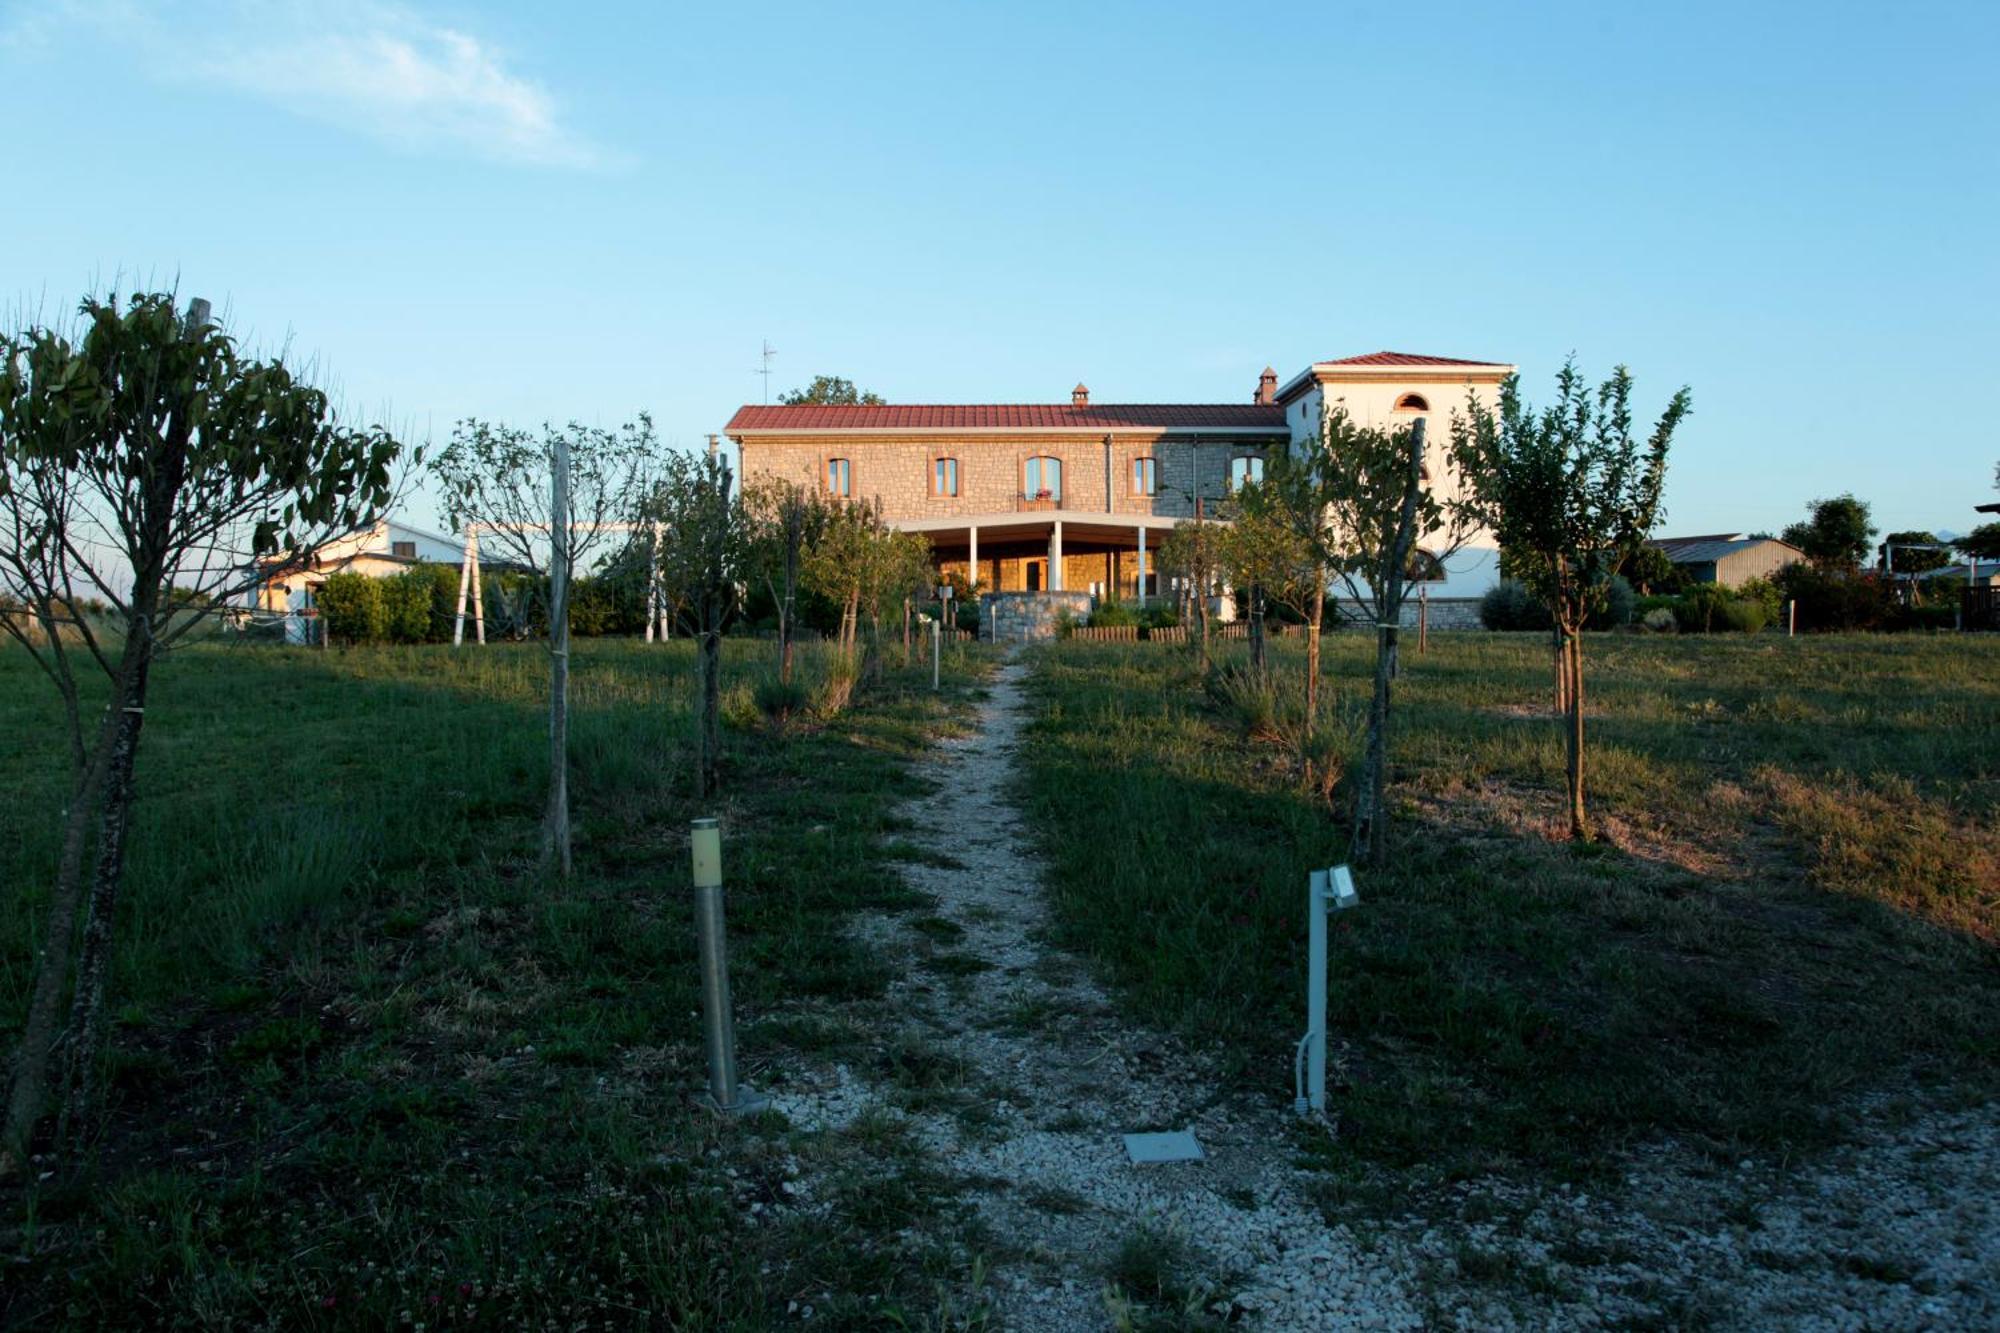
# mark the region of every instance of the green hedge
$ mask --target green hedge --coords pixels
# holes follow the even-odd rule
[[[1674,615],[1678,628],[1684,632],[1733,632],[1754,633],[1764,628],[1772,618],[1772,612],[1763,599],[1754,593],[1747,597],[1718,584],[1696,584],[1674,600]]]
[[[316,599],[329,641],[347,644],[373,643],[383,640],[387,635],[388,618],[381,587],[381,581],[361,574],[343,572],[329,575],[317,591]]]
[[[439,643],[452,641],[458,606],[460,569],[444,563],[421,563],[382,579],[349,572],[330,574],[317,595],[330,641],[345,644],[380,643]],[[571,585],[570,618],[572,634],[581,637],[642,634],[644,627],[643,588],[633,580],[615,575],[578,577]],[[485,573],[481,581],[487,638],[534,637],[546,632],[546,608],[539,582],[529,575]]]

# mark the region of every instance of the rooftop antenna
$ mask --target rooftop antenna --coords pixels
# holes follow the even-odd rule
[[[762,402],[767,405],[769,401],[769,380],[772,373],[771,366],[771,360],[778,352],[765,339],[762,343],[762,368],[758,371],[752,372],[763,376],[763,391]]]

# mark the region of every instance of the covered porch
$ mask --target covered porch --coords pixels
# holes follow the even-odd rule
[[[1179,520],[1164,516],[1054,509],[1031,512],[1013,512],[894,521],[891,526],[928,537],[941,574],[960,574],[982,592],[1070,591],[1134,601],[1157,596],[1163,588],[1156,569],[1157,548]]]

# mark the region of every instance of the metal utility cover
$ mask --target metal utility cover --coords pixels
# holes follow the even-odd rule
[[[1122,1136],[1130,1162],[1134,1164],[1162,1163],[1203,1160],[1203,1153],[1191,1130],[1129,1134]]]

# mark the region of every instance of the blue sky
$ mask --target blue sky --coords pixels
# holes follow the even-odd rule
[[[1386,349],[1515,361],[1536,398],[1570,350],[1594,373],[1630,363],[1649,412],[1688,382],[1697,406],[1674,451],[1665,531],[1778,528],[1815,496],[1854,490],[1886,527],[1967,529],[1992,491],[2000,434],[1985,403],[2000,347],[2000,5],[1826,5],[1083,5],[740,6],[336,3],[176,5],[61,0],[0,5],[0,70],[15,117],[5,152],[15,200],[0,212],[0,295],[12,309],[60,310],[93,284],[171,281],[226,306],[240,333],[315,358],[353,409],[441,439],[459,416],[614,423],[649,409],[666,439],[691,448],[759,392],[759,343],[775,345],[774,390],[841,373],[895,401],[1058,401],[1082,378],[1099,401],[1244,400],[1266,362],[1287,377],[1312,360]]]

